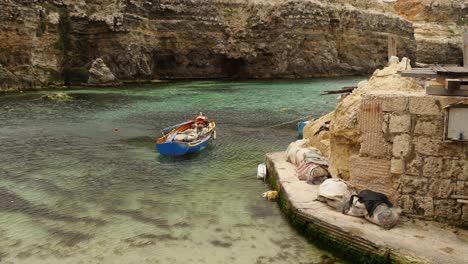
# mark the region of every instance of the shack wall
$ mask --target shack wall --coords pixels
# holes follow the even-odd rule
[[[444,140],[444,134],[446,106],[467,99],[460,97],[449,97],[425,95],[421,94],[413,95],[398,95],[386,94],[380,95],[368,94],[363,99],[360,106],[357,119],[360,132],[360,145],[359,152],[351,155],[349,160],[350,174],[350,181],[358,187],[371,189],[386,193],[403,211],[408,216],[445,222],[457,225],[468,226],[468,204],[459,203],[452,195],[459,195],[468,196],[468,143]],[[459,120],[459,122],[468,122],[468,120]]]

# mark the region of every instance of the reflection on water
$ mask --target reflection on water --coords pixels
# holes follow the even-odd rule
[[[266,152],[284,149],[297,133],[290,126],[272,130],[266,127],[311,114],[318,116],[330,110],[335,102],[335,97],[318,97],[323,90],[337,89],[355,83],[358,79],[342,80],[319,80],[288,82],[188,82],[114,89],[92,89],[67,91],[76,98],[71,101],[56,102],[37,100],[44,92],[34,92],[0,97],[0,261],[7,263],[312,263],[321,261],[324,253],[308,243],[287,225],[276,204],[263,200],[260,195],[268,187],[255,179],[256,165],[262,161]],[[159,129],[193,117],[200,111],[217,120],[218,139],[201,153],[184,158],[174,159],[159,156],[154,150],[154,140],[159,134]]]

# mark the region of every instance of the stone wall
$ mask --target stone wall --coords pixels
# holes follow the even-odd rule
[[[424,93],[409,93],[407,94],[368,94],[363,97],[358,114],[357,120],[360,131],[360,137],[358,151],[351,152],[349,160],[349,181],[361,189],[370,189],[387,194],[396,205],[400,206],[405,214],[412,217],[451,223],[458,225],[468,226],[468,204],[458,203],[451,195],[461,195],[468,196],[468,143],[444,141],[445,109],[447,105],[467,99],[459,97],[449,97],[425,95]]]
[[[391,155],[386,158],[390,163],[390,172],[395,182],[393,186],[398,196],[398,203],[406,214],[408,215],[468,226],[468,204],[457,203],[456,199],[451,198],[451,195],[468,195],[468,143],[444,141],[445,111],[444,109],[447,105],[467,99],[458,97],[448,97],[425,95],[413,95],[411,96],[391,96],[394,103],[388,108],[383,108],[383,136],[391,147]],[[365,100],[380,101],[387,100],[387,98],[369,98]],[[461,123],[467,120],[460,120]]]
[[[461,195],[468,196],[468,143],[444,141],[445,112],[444,106],[467,99],[459,97],[447,97],[426,95],[422,93],[413,93],[408,95],[382,94],[369,94],[364,96],[358,111],[357,123],[360,131],[358,147],[351,148],[348,161],[349,167],[349,181],[360,189],[370,189],[387,194],[396,205],[400,206],[405,214],[412,217],[434,220],[460,225],[468,226],[468,204],[459,203],[450,195]]]
[[[371,78],[358,84],[358,88],[339,102],[333,112],[322,118],[308,124],[304,129],[304,137],[309,139],[309,142],[329,156],[331,174],[349,181],[359,189],[369,189],[387,194],[394,203],[403,209],[404,214],[412,217],[451,223],[457,225],[468,226],[468,205],[457,202],[451,195],[468,196],[468,143],[444,141],[445,114],[445,106],[468,99],[463,97],[437,96],[427,95],[420,82],[413,78],[401,77],[397,72],[407,68],[408,62],[405,58],[400,63],[396,58],[392,58],[388,67],[381,70],[377,70]],[[330,132],[314,135],[325,119],[331,120]]]
[[[447,97],[426,95],[422,93],[413,93],[408,95],[382,94],[369,94],[364,96],[361,103],[357,119],[357,126],[360,131],[358,147],[349,154],[349,181],[360,189],[369,189],[387,194],[403,211],[408,216],[468,226],[468,204],[459,203],[450,195],[461,195],[468,196],[468,143],[444,141],[445,112],[443,107],[467,98],[459,97]]]

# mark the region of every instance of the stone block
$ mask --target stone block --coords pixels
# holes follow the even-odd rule
[[[422,157],[416,155],[407,165],[406,168],[406,174],[410,175],[419,176],[421,175],[423,165],[423,161]]]
[[[408,100],[407,97],[403,96],[394,96],[396,97],[392,97],[384,98],[382,101],[382,111],[387,112],[405,112],[407,108],[407,104]]]
[[[414,199],[413,208],[413,212],[417,215],[421,215],[427,217],[432,217],[434,214],[434,208],[433,199],[430,197],[425,197],[416,196]]]
[[[443,166],[443,159],[440,157],[427,157],[424,159],[423,172],[423,177],[439,178],[441,177]]]
[[[442,178],[455,180],[464,181],[468,181],[468,175],[464,175],[464,165],[468,163],[468,161],[447,158],[445,159],[444,160],[444,169],[442,175],[441,173]]]
[[[468,160],[464,160],[463,163],[463,171],[461,175],[459,177],[458,175],[458,180],[461,180],[468,181]]]
[[[405,164],[404,160],[400,159],[394,159],[394,157],[391,161],[390,170],[392,174],[403,174],[405,171]]]
[[[409,110],[411,114],[426,115],[443,115],[443,112],[439,107],[437,103],[436,104],[437,100],[433,96],[427,95],[425,96],[418,96],[410,97],[409,100]]]
[[[398,201],[398,206],[402,209],[403,213],[408,214],[412,214],[413,206],[413,196],[409,195],[402,195]]]
[[[407,215],[415,215],[422,216],[428,218],[432,217],[434,214],[434,210],[433,199],[430,197],[417,196],[409,195],[402,195],[400,199],[398,204],[402,209],[403,213]]]
[[[452,199],[445,199],[441,200],[434,200],[434,213],[438,220],[446,219],[451,220],[458,220],[461,218],[462,210],[462,206],[461,204],[456,202],[456,200]]]
[[[437,156],[441,156],[440,149],[441,149],[442,141],[428,137],[424,137],[420,136],[422,137],[417,137],[413,139],[413,142],[415,146],[415,150],[418,154],[425,155]]]
[[[468,181],[457,181],[456,186],[456,190],[455,192],[457,195],[461,195],[468,196]]]
[[[462,220],[464,224],[464,225],[468,225],[468,204],[464,204],[462,207]]]
[[[420,135],[437,136],[435,135],[442,137],[443,135],[443,129],[444,123],[442,119],[424,120],[420,120],[416,119],[416,125],[415,123],[414,133]]]
[[[402,134],[394,137],[393,142],[393,156],[403,158],[409,155],[411,150],[411,137],[407,134]]]
[[[463,148],[464,146],[462,144],[454,142],[443,142],[440,144],[439,153],[440,155],[452,157],[463,157]]]
[[[382,126],[382,132],[385,134],[389,132],[388,130],[389,130],[390,114],[384,114]]]
[[[420,195],[422,196],[427,194],[428,180],[424,178],[420,178],[406,175],[402,175],[400,179],[400,190],[399,190],[401,194],[415,194]]]
[[[409,115],[392,115],[390,116],[389,125],[389,132],[392,133],[406,133],[410,132],[411,126],[411,116]]]
[[[466,99],[465,97],[461,97],[447,96],[441,96],[437,98],[437,99],[442,109],[451,104],[453,104],[461,101]]]
[[[432,180],[430,181],[429,190],[429,195],[433,197],[434,198],[450,198],[451,195],[454,194],[455,187],[455,183],[451,182],[451,180],[445,179],[435,179],[437,180]]]

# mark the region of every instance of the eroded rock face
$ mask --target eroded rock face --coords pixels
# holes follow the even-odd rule
[[[101,58],[97,58],[97,59],[93,61],[92,65],[89,71],[89,78],[87,82],[87,84],[92,85],[102,86],[103,85],[108,86],[117,85],[121,85],[121,83],[114,75]]]
[[[14,74],[0,64],[0,91],[14,91],[26,88],[27,89],[35,88],[36,87],[40,86],[40,82],[39,82],[35,79],[29,76],[22,76],[20,75],[18,76]]]
[[[58,13],[45,7],[37,1],[21,1],[5,0],[0,2],[0,45],[0,64],[15,76],[3,81],[0,85],[0,90],[11,89],[25,89],[38,88],[51,81],[53,74],[56,78],[56,73],[60,70],[61,58],[61,51],[53,47],[58,38]],[[9,85],[4,85],[6,81]]]
[[[210,1],[202,0],[93,0],[8,1],[1,2],[0,19],[4,21],[0,35],[0,63],[13,73],[29,74],[44,84],[59,79],[64,80],[66,84],[87,82],[91,62],[97,57],[102,58],[120,80],[182,79],[187,78],[298,78],[369,73],[387,63],[387,39],[390,34],[397,39],[399,57],[407,56],[415,63],[417,54],[423,62],[452,63],[461,51],[459,31],[460,25],[449,16],[450,11],[457,10],[454,3],[453,7],[443,3],[437,6],[429,4],[425,0],[419,5],[405,5],[408,1],[403,0],[393,4],[384,4],[378,1],[350,0],[319,1],[315,0],[282,1],[244,0],[231,1],[225,0]],[[440,27],[434,26],[441,21],[431,17],[444,18]],[[27,67],[41,70],[34,75]],[[416,27],[416,32],[412,23],[400,17],[411,19]]]
[[[401,44],[401,55],[412,57],[416,50],[411,24],[396,16],[323,1],[242,1],[160,0],[145,1],[141,0],[123,1],[111,0],[87,1],[55,0],[42,3],[27,1],[12,1],[0,12],[0,16],[7,18],[5,28],[0,34],[0,39],[13,39],[1,44],[0,60],[10,71],[26,66],[38,65],[47,72],[60,71],[66,83],[78,83],[87,81],[91,61],[95,58],[102,58],[120,80],[182,79],[187,78],[296,78],[367,73],[386,63],[387,49],[387,36],[392,33]],[[16,48],[19,42],[22,48]]]
[[[269,4],[247,1],[234,4],[230,1],[213,2],[209,1],[167,1],[132,1],[122,5],[116,5],[97,16],[90,16],[74,20],[74,31],[81,34],[73,37],[73,50],[79,50],[80,57],[72,56],[73,67],[82,67],[84,57],[102,57],[120,79],[166,79],[224,77],[265,78],[293,78],[366,73],[386,63],[387,35],[394,34],[401,43],[401,53],[411,57],[415,52],[415,48],[411,24],[394,16],[312,1],[294,1]],[[90,47],[84,50],[79,47]]]
[[[415,37],[417,44],[417,62],[428,64],[462,64],[462,49],[463,45],[461,36],[466,27],[466,16],[464,19],[464,0],[446,0],[442,1],[424,0],[400,0],[393,5],[395,12],[406,19],[410,20],[413,24],[415,29]]]

